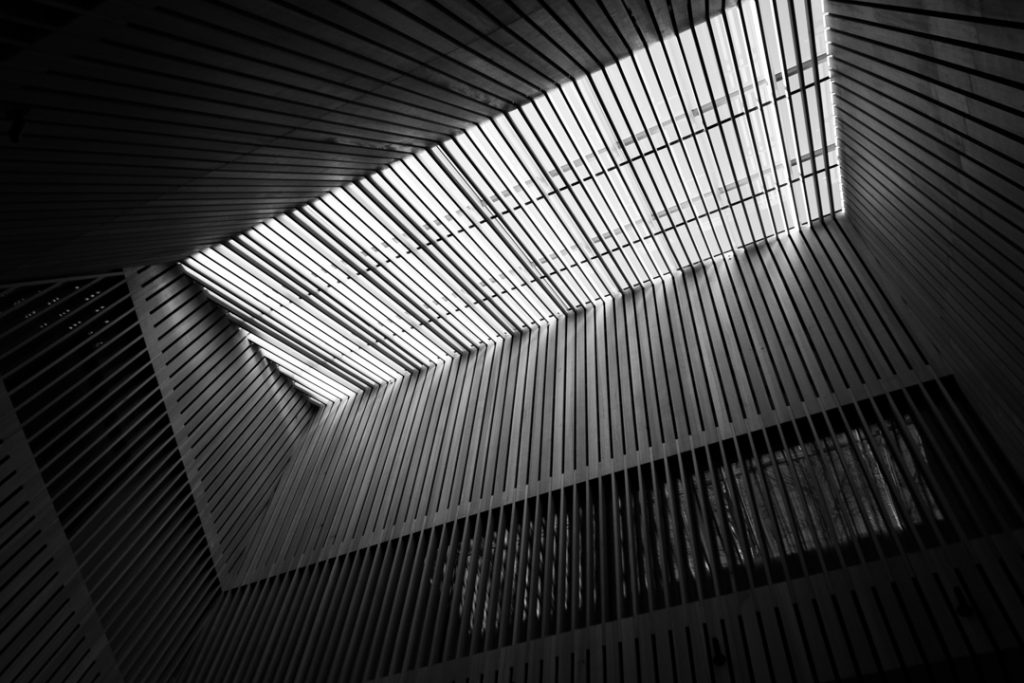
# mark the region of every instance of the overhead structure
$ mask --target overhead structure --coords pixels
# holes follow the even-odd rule
[[[0,283],[110,272],[123,266],[178,261],[408,155],[430,147],[533,98],[576,75],[594,71],[653,40],[701,22],[738,0],[605,0],[603,9],[591,0],[432,0],[428,2],[339,0],[223,2],[218,0],[13,0],[4,4],[0,75],[4,88],[0,114],[0,222],[4,229]],[[531,47],[521,51],[518,35]]]
[[[298,386],[318,403],[342,398],[779,233],[799,227],[842,208],[827,49],[820,3],[810,3],[741,3],[690,29],[648,43],[603,69],[576,77],[512,110],[258,226],[186,260],[185,267]],[[511,50],[528,54],[532,45],[523,37]]]
[[[0,681],[415,681],[512,683],[670,681],[1018,681],[1024,666],[1024,419],[1024,2],[824,0],[827,43],[809,0],[639,0],[13,0],[4,6],[0,168]]]

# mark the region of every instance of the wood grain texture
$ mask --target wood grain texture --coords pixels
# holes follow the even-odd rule
[[[934,363],[956,374],[1019,470],[1024,471],[1020,450],[1024,429],[1019,407],[1024,399],[1024,248],[1024,165],[1024,79],[1024,55],[1020,48],[1024,9],[1016,2],[954,3],[895,2],[882,5],[841,0],[831,0],[829,22],[833,49],[842,169],[848,216],[844,228],[899,306],[902,316],[926,346]]]

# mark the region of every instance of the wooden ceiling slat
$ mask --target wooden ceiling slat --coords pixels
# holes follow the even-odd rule
[[[124,145],[130,148],[143,144],[176,152],[197,153],[220,151],[238,156],[258,145],[270,146],[265,138],[235,130],[200,128],[172,121],[153,122],[153,120],[94,114],[49,108],[41,109],[33,108],[32,129],[16,144],[7,144],[6,148],[11,154],[23,150],[49,146],[65,149],[72,143],[78,141],[84,144],[106,143],[112,145]]]
[[[342,86],[371,92],[385,84],[396,82],[405,74],[421,68],[421,59],[432,55],[429,51],[378,24],[367,25],[356,16],[338,17],[330,22],[313,14],[282,13],[274,4],[253,2],[241,7],[206,6],[201,16],[188,14],[175,8],[164,8],[159,26],[164,29],[177,31],[206,42],[220,50],[242,55],[253,54],[293,70],[322,75],[326,79]],[[443,86],[437,99],[443,102],[445,95],[465,93],[465,89],[451,88],[447,81],[463,81],[457,71],[446,80],[440,76],[426,82]],[[486,94],[478,94],[477,99],[493,98],[489,88],[497,89],[496,95],[508,100],[513,94],[491,76],[483,80],[487,86]],[[342,91],[344,101],[354,100],[351,93]],[[444,68],[458,69],[456,64],[445,64]],[[375,4],[372,9],[377,10],[381,5]],[[306,30],[295,29],[298,24]]]
[[[838,169],[828,156],[827,75],[803,73],[802,45],[814,56],[827,54],[821,22],[778,22],[776,3],[747,4],[681,34],[646,40],[640,50],[416,156],[402,160],[185,261],[184,267],[299,384],[314,376],[337,389],[313,392],[316,400],[334,399],[408,373],[409,360],[394,353],[404,348],[414,367],[426,366],[660,278],[801,227],[836,210]],[[595,35],[589,54],[612,53],[652,30],[657,17],[602,10],[577,16]],[[519,33],[508,34],[555,70],[557,65]],[[468,22],[459,25],[488,45],[493,39]],[[775,72],[797,73],[799,79],[776,83]],[[559,26],[569,27],[570,15],[554,17]],[[544,31],[528,16],[523,19],[533,30]]]
[[[123,265],[178,260],[298,205],[535,97],[551,85],[593,70],[628,51],[618,34],[638,46],[641,41],[626,10],[613,2],[607,16],[594,0],[427,0],[365,3],[354,0],[255,0],[243,4],[217,0],[109,0],[49,23],[9,48],[0,65],[0,226],[0,281],[12,282],[112,269]],[[669,4],[680,22],[689,22],[691,1],[696,21],[732,0],[649,0],[660,23],[649,21],[648,0],[624,0],[644,33],[670,31]],[[50,12],[43,1],[23,0],[27,17]]]
[[[362,117],[336,115],[326,103],[337,106],[337,100],[322,98],[319,104],[298,102],[292,93],[286,93],[287,97],[274,97],[240,88],[227,89],[220,86],[202,84],[191,80],[169,77],[150,71],[118,67],[97,61],[95,67],[102,70],[102,80],[95,80],[86,75],[71,73],[55,75],[54,85],[61,87],[60,76],[65,79],[64,92],[81,91],[90,95],[103,95],[117,101],[144,95],[146,105],[158,109],[181,109],[186,111],[197,108],[242,121],[258,119],[277,123],[282,126],[295,127],[310,119],[328,121],[331,117],[330,126],[351,128],[347,131],[331,130],[330,134],[350,136],[354,141],[363,138],[374,140],[387,135],[400,136],[374,124],[375,119],[370,111]],[[419,136],[410,133],[402,137],[420,137],[424,142],[430,139],[427,135],[439,132],[426,130]]]
[[[325,100],[351,102],[362,96],[378,107],[380,101],[402,102],[409,101],[416,106],[429,107],[455,118],[483,116],[492,110],[475,101],[429,84],[420,83],[421,95],[402,90],[392,83],[403,74],[396,72],[382,82],[369,81],[364,73],[353,79],[357,62],[349,59],[325,63],[307,61],[298,65],[273,60],[278,56],[273,48],[254,55],[250,49],[240,54],[232,52],[219,45],[209,45],[167,33],[163,27],[139,26],[136,35],[99,45],[97,54],[111,60],[144,54],[150,68],[171,74],[184,75],[216,85],[232,88],[257,87],[267,93],[287,93],[309,97],[313,101]]]

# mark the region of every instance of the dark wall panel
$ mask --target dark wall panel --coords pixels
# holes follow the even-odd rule
[[[120,670],[126,680],[161,680],[218,592],[217,578],[193,499],[125,279],[119,274],[77,280],[30,284],[0,290],[0,372],[58,518],[73,551]]]
[[[60,524],[5,388],[0,381],[0,607],[3,617],[0,627],[0,681],[120,681],[121,676],[69,543]]]
[[[848,566],[809,579],[795,578],[745,589],[742,594],[712,597],[590,623],[522,618],[494,630],[503,640],[488,641],[475,626],[491,616],[466,597],[475,597],[475,585],[461,586],[451,601],[445,590],[431,590],[438,575],[422,577],[420,564],[403,573],[409,550],[422,546],[435,553],[436,537],[452,533],[440,531],[410,538],[408,545],[332,560],[296,574],[286,574],[228,597],[221,612],[202,631],[195,650],[181,666],[184,680],[295,680],[556,681],[677,681],[815,681],[852,680],[886,671],[897,680],[1011,680],[1022,638],[1015,620],[1024,608],[1017,574],[1024,566],[1008,550],[1021,539],[1008,536],[936,551],[910,552],[895,559]],[[521,579],[506,599],[515,613],[516,599],[532,599],[531,582]],[[538,575],[551,560],[538,554]],[[470,545],[475,539],[474,527],[467,525]],[[428,609],[418,608],[421,596]]]
[[[316,408],[264,359],[230,320],[176,264],[127,271],[127,277],[166,407],[210,546],[212,556],[225,586],[235,582],[254,531],[291,460],[290,450],[295,440],[303,434]]]
[[[1019,408],[1024,399],[1024,168],[1024,55],[1021,49],[1024,4],[1010,0],[979,3],[947,2],[893,2],[884,4],[831,0],[829,6],[843,179],[848,217],[845,230],[870,264],[935,364],[955,374],[1006,450],[1012,453],[1019,471],[1024,471],[1020,448],[1024,438],[1024,423]]]
[[[8,0],[0,56],[0,78],[4,91],[0,120],[0,219],[5,231],[0,260],[0,283],[179,260],[403,156],[425,148],[526,101],[559,82],[593,70],[639,47],[641,42],[700,21],[736,0],[629,0],[607,3],[607,14],[595,4],[556,0],[396,2],[251,0],[244,4],[206,0],[79,0],[56,3],[45,0]]]
[[[831,574],[815,582],[756,588],[735,599],[713,598],[694,604],[511,646],[498,653],[486,652],[418,669],[414,674],[381,676],[378,681],[422,680],[443,683],[482,681],[554,683],[564,681],[603,681],[619,683],[638,681],[863,681],[872,683],[889,680],[933,682],[974,681],[1014,681],[1021,665],[1019,629],[1011,622],[1022,608],[1020,593],[1005,593],[1017,584],[1011,573],[1022,569],[1020,563],[983,565],[973,555],[974,547],[951,552],[915,554],[893,564],[874,563]],[[1006,549],[1016,541],[1002,538]]]

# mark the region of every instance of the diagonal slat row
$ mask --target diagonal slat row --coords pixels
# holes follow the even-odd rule
[[[606,68],[574,78],[509,112],[256,227],[233,240],[194,255],[184,265],[300,388],[321,403],[347,396],[686,268],[801,226],[841,208],[823,16],[808,3],[740,3],[692,29],[647,44]],[[520,35],[519,51],[530,54],[530,43]],[[611,18],[609,2],[595,9]]]

